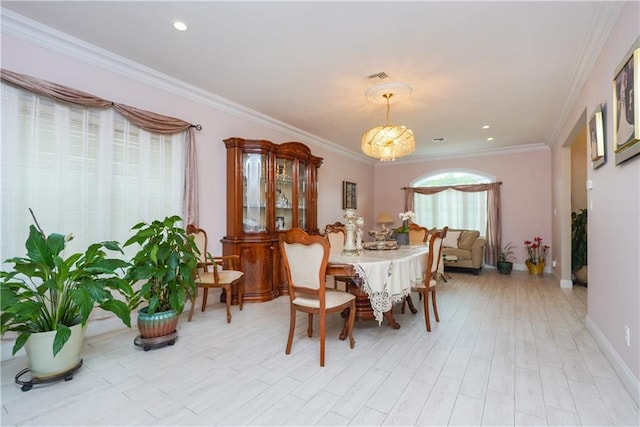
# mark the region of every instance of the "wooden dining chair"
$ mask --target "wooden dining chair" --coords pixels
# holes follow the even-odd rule
[[[425,274],[423,282],[414,289],[421,294],[423,302],[426,328],[427,332],[431,332],[431,328],[428,301],[429,303],[429,295],[431,295],[433,309],[436,322],[439,322],[439,316],[437,306],[436,294],[438,274],[438,267],[441,262],[442,255],[441,251],[442,245],[442,230],[431,233],[429,241],[429,253],[426,255],[427,259]]]
[[[325,351],[326,317],[327,313],[340,313],[348,309],[347,335],[350,342],[350,349],[354,348],[353,328],[356,315],[355,296],[350,293],[326,287],[326,272],[330,249],[329,243],[326,237],[318,235],[310,235],[297,227],[288,231],[280,236],[280,247],[287,277],[290,302],[290,328],[285,353],[290,355],[295,328],[297,311],[308,313],[308,320],[307,335],[312,338],[313,332],[313,314],[319,314],[320,342],[320,366],[325,366]]]
[[[344,223],[336,222],[333,224],[329,224],[325,226],[325,235],[329,242],[331,249],[341,251],[344,247],[346,235]],[[335,275],[333,278],[333,286],[336,290],[338,282],[344,283],[345,291],[349,291],[349,285],[352,283],[357,285],[355,278],[349,276]]]
[[[429,232],[430,231],[426,228],[412,222],[409,226],[409,242],[411,245],[422,244],[426,243]]]
[[[200,259],[197,267],[196,278],[195,280],[197,288],[202,288],[203,292],[201,311],[204,312],[207,304],[208,290],[211,288],[220,288],[224,290],[225,294],[227,323],[230,323],[232,317],[230,308],[232,297],[232,289],[237,288],[238,301],[240,310],[243,309],[244,280],[243,279],[244,274],[240,269],[240,259],[238,255],[212,256],[207,251],[207,235],[205,231],[190,224],[187,227],[187,233],[193,236],[196,244],[200,252]],[[194,311],[197,292],[195,292],[189,313],[188,322],[191,322]]]

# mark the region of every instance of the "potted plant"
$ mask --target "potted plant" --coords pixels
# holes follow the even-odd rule
[[[176,328],[179,316],[183,312],[185,300],[193,300],[196,290],[195,275],[199,252],[193,238],[178,224],[182,219],[178,216],[170,216],[161,221],[156,220],[149,223],[141,222],[131,229],[136,233],[125,242],[124,248],[137,243],[140,248],[131,261],[131,265],[127,272],[127,279],[134,283],[142,282],[131,302],[134,307],[142,303],[147,304],[138,312],[138,326],[141,342],[136,341],[136,345],[142,345],[146,351],[150,348],[149,344],[165,342],[172,344],[177,336]]]
[[[513,250],[515,247],[512,242],[510,242],[500,249],[499,259],[497,263],[497,271],[501,274],[509,275],[513,268],[513,264],[512,260],[514,259]]]
[[[575,275],[577,281],[581,283],[587,283],[587,209],[581,209],[571,213],[572,219],[572,270]]]
[[[31,376],[35,379],[47,379],[63,376],[81,366],[80,352],[87,322],[93,309],[98,306],[115,314],[129,328],[131,307],[125,301],[133,295],[132,287],[123,277],[128,263],[121,259],[107,257],[107,251],[123,253],[118,243],[111,241],[91,244],[84,253],[76,253],[65,256],[64,251],[67,243],[73,236],[54,233],[46,236],[34,217],[35,226],[31,224],[25,246],[27,251],[26,256],[11,258],[5,261],[14,265],[10,271],[2,271],[0,287],[1,331],[2,335],[10,331],[18,333],[13,349],[14,356],[23,346],[27,354]],[[115,298],[118,294],[122,296],[122,300]]]
[[[399,213],[399,217],[402,221],[402,225],[396,229],[396,240],[398,245],[409,245],[409,221],[413,221],[415,214],[413,211],[407,211]]]
[[[528,269],[530,274],[539,275],[543,274],[545,265],[546,257],[550,248],[548,245],[543,244],[543,239],[540,237],[535,237],[532,241],[526,240],[524,243],[527,251],[528,257],[525,263]]]

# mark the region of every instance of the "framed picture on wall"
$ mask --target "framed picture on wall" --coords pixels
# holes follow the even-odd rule
[[[588,123],[588,129],[590,153],[593,168],[595,169],[603,165],[606,161],[606,149],[604,137],[604,129],[602,104],[600,104],[591,116]]]
[[[356,189],[357,185],[358,184],[346,181],[343,181],[343,209],[357,209],[357,196]]]
[[[613,129],[616,166],[640,153],[640,108],[640,38],[638,38],[619,64],[614,73],[613,86]]]

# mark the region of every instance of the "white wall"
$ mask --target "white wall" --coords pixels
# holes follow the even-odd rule
[[[588,233],[588,308],[587,323],[597,341],[617,368],[619,374],[638,403],[640,400],[640,261],[640,156],[616,167],[613,144],[612,117],[612,82],[614,70],[640,34],[640,2],[626,2],[616,24],[598,58],[553,147],[554,202],[559,204],[569,196],[565,173],[568,162],[568,150],[565,146],[576,126],[586,126],[586,120],[599,103],[603,104],[604,112],[606,151],[607,163],[594,171],[588,163],[587,179],[593,181],[593,189],[588,192],[588,203],[594,207],[589,210]],[[631,338],[629,348],[624,341],[624,325],[631,327]],[[553,229],[562,229],[561,218],[555,217]]]

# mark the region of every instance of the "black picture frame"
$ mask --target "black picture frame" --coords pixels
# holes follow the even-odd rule
[[[352,182],[343,181],[343,209],[357,209],[357,184]]]

